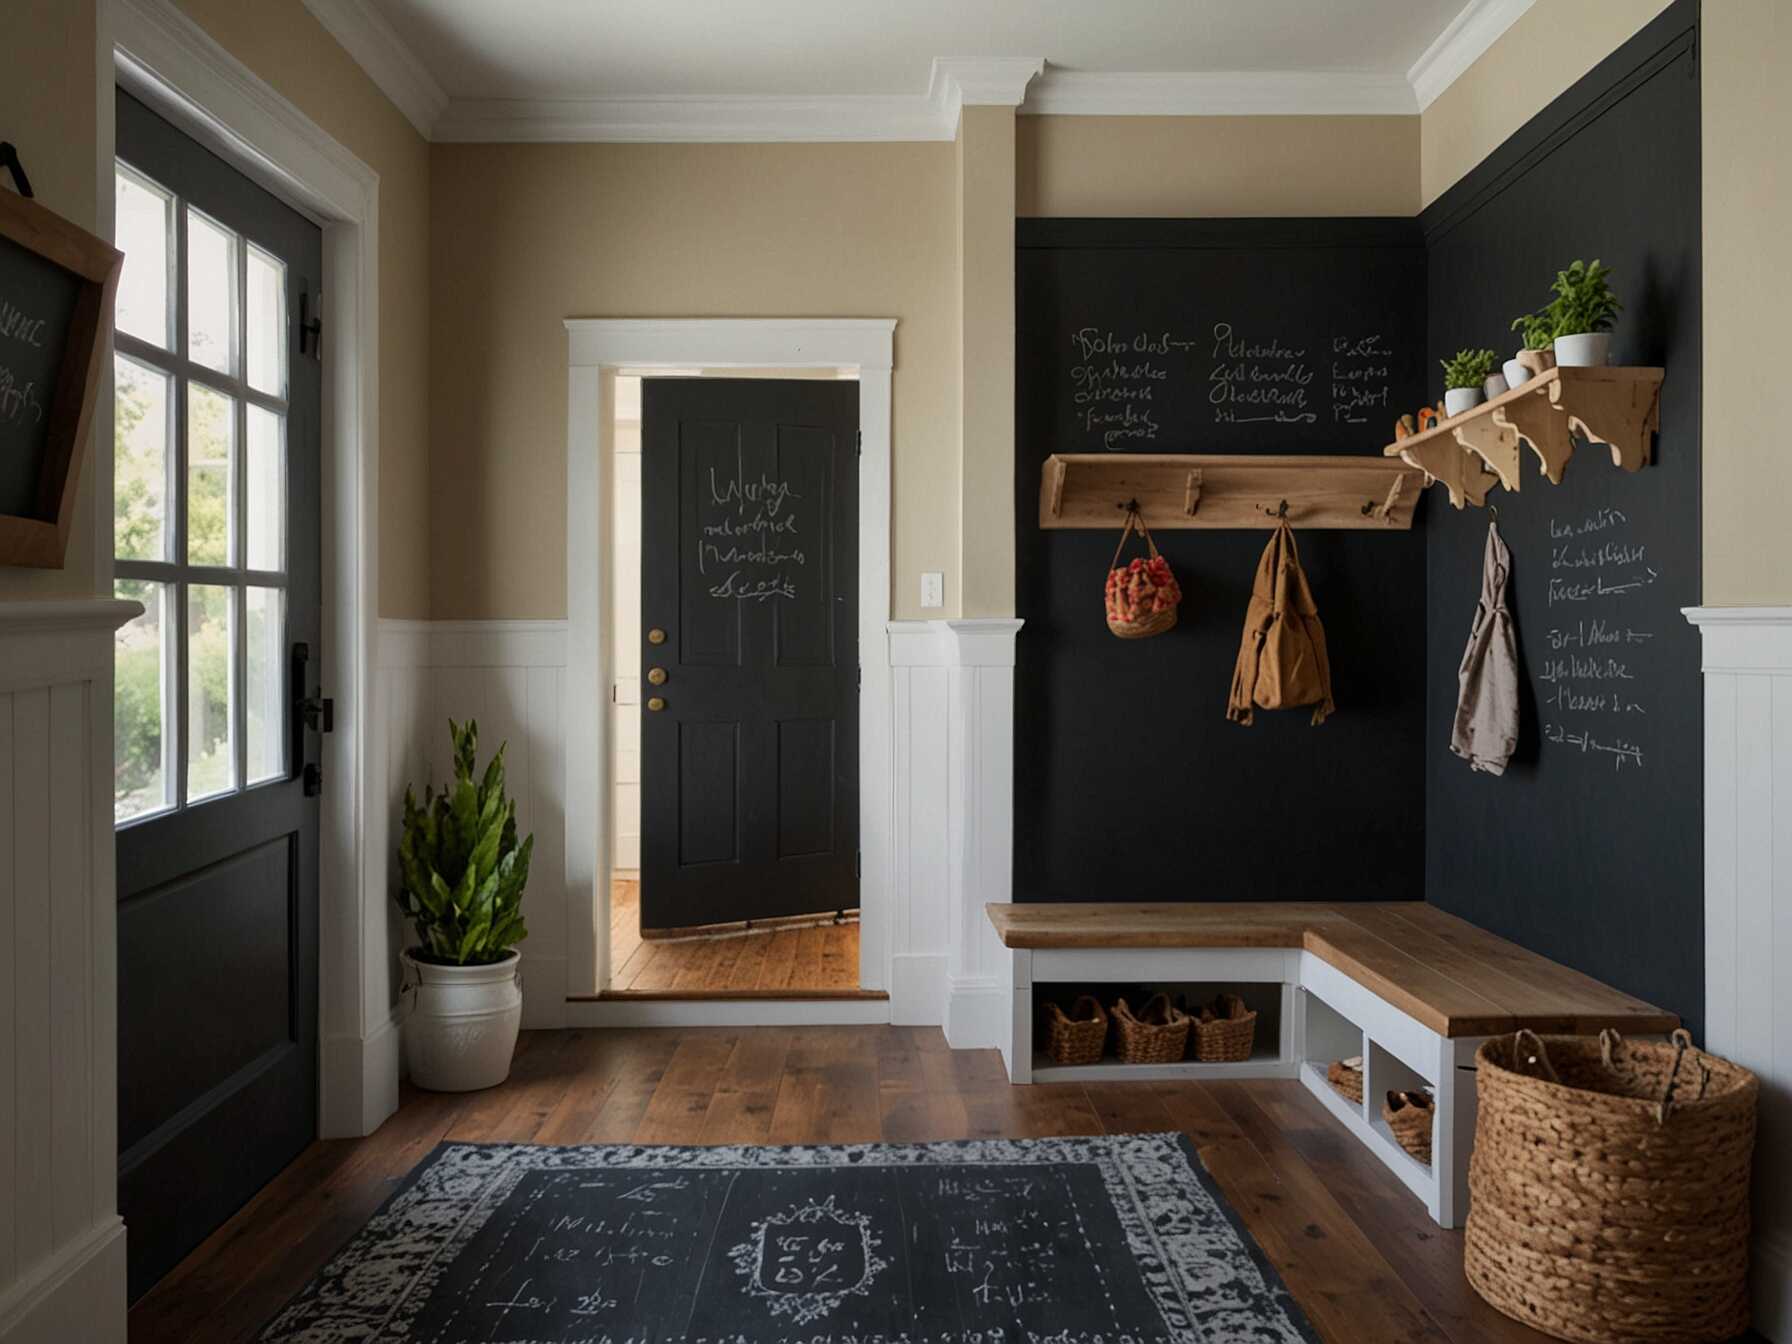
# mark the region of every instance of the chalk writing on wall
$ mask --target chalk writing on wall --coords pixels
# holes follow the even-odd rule
[[[1157,438],[1162,426],[1161,395],[1173,378],[1188,376],[1188,365],[1197,343],[1175,332],[1117,332],[1086,325],[1071,333],[1071,341],[1075,357],[1069,372],[1079,428],[1099,438],[1102,446],[1110,450],[1141,447]]]
[[[1639,619],[1634,598],[1662,578],[1651,562],[1647,545],[1633,538],[1626,513],[1606,506],[1582,518],[1549,519],[1550,561],[1547,595],[1551,621],[1535,674],[1545,742],[1605,762],[1620,771],[1644,767],[1649,753],[1649,706],[1639,675],[1656,632]]]
[[[701,487],[696,563],[711,598],[758,602],[798,597],[798,573],[808,564],[796,505],[801,499],[788,482],[762,472],[750,476],[738,451],[731,474],[709,467]]]

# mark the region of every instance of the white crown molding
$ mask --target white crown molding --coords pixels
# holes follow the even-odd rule
[[[435,125],[451,102],[448,96],[414,52],[366,0],[302,0],[306,7],[426,140],[432,139]]]
[[[1532,7],[1534,0],[1470,0],[1407,72],[1407,78],[1421,112],[1427,108],[1466,71],[1521,17]]]
[[[932,63],[927,101],[949,139],[955,137],[961,109],[966,105],[981,105],[1017,107],[1025,101],[1029,84],[1043,73],[1046,63],[1044,57],[938,57]]]
[[[1050,69],[1032,87],[1020,112],[1033,115],[1152,116],[1335,115],[1414,115],[1419,109],[1412,87],[1399,75],[1358,72],[1256,72],[1112,73],[1079,72]]]
[[[955,131],[956,109],[951,124],[943,124],[941,113],[928,97],[912,95],[862,95],[776,97],[744,96],[624,96],[583,99],[523,100],[452,100],[434,128],[432,138],[439,142],[838,142],[951,140]]]

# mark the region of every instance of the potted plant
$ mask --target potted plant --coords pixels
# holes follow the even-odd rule
[[[1515,318],[1510,328],[1521,333],[1522,346],[1513,359],[1504,362],[1503,371],[1509,385],[1515,387],[1554,366],[1555,358],[1551,348],[1555,335],[1547,308]]]
[[[1485,392],[1484,385],[1494,370],[1498,361],[1495,352],[1489,349],[1473,350],[1464,349],[1448,360],[1440,361],[1445,372],[1445,411],[1447,416],[1459,415],[1481,402]]]
[[[466,1091],[495,1086],[508,1076],[520,1024],[522,1000],[515,946],[528,935],[519,907],[533,849],[533,835],[518,843],[514,801],[506,799],[502,745],[480,778],[475,779],[477,725],[449,723],[454,748],[453,781],[438,797],[427,786],[421,807],[407,786],[399,851],[400,883],[394,900],[417,934],[418,944],[402,953],[407,993],[415,991],[415,1002],[402,1030],[412,1080],[420,1087],[442,1091]]]
[[[1577,259],[1565,270],[1558,272],[1553,288],[1555,296],[1548,308],[1554,339],[1553,346],[1557,364],[1563,367],[1592,367],[1606,365],[1609,357],[1610,332],[1621,307],[1609,284],[1610,271],[1596,259],[1588,265]]]

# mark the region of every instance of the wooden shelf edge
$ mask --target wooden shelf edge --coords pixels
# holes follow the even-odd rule
[[[1399,459],[1426,472],[1431,481],[1444,483],[1454,506],[1482,505],[1493,483],[1514,491],[1519,488],[1520,444],[1529,445],[1550,483],[1559,484],[1574,447],[1573,432],[1609,447],[1614,465],[1633,472],[1650,462],[1652,437],[1659,427],[1659,394],[1666,370],[1649,366],[1555,367],[1494,398],[1383,448],[1383,456]]]
[[[1117,528],[1123,524],[1126,504],[1136,500],[1148,527],[1159,530],[1200,529],[1273,529],[1280,505],[1286,500],[1288,522],[1297,529],[1410,530],[1423,481],[1422,470],[1377,456],[1144,454],[1053,454],[1042,466],[1038,521],[1042,529]]]

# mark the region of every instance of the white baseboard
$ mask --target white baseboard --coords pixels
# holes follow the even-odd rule
[[[895,1025],[943,1025],[947,959],[944,953],[898,954],[891,959],[890,1020]]]
[[[528,1030],[560,1028],[566,1026],[567,965],[565,956],[532,956],[525,943],[521,950],[521,971],[523,995],[522,1028]]]
[[[124,1224],[114,1215],[33,1268],[0,1297],[0,1344],[126,1344],[126,1245]]]
[[[852,999],[644,1000],[612,999],[567,1001],[565,1026],[577,1028],[649,1027],[704,1027],[878,1025],[890,1022],[891,1002],[886,999]]]
[[[325,1103],[319,1118],[321,1139],[369,1136],[397,1109],[403,1037],[396,1014],[382,1022],[365,1038],[345,1034],[325,1037],[321,1053],[321,1068],[337,1085],[323,1088]]]
[[[1000,1048],[1008,1026],[1009,992],[998,979],[979,977],[952,980],[948,987],[944,1028],[948,1044],[954,1049]]]

